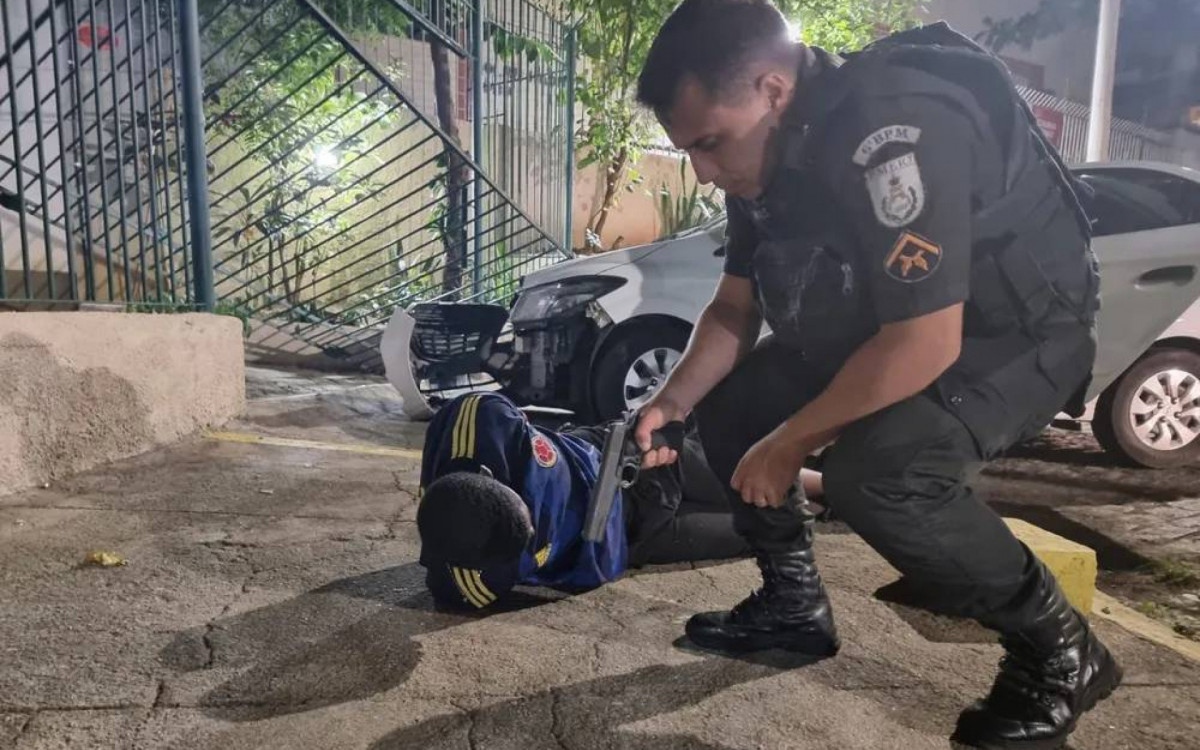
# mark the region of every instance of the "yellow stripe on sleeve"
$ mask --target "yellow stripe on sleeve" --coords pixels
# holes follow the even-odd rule
[[[468,602],[477,608],[481,609],[487,606],[487,602],[471,587],[469,578],[466,571],[460,568],[450,568],[456,584],[456,585]]]
[[[475,397],[471,406],[471,411],[467,428],[467,443],[465,451],[465,457],[474,459],[476,450],[476,429],[478,408],[481,397]]]
[[[486,599],[488,604],[495,602],[497,598],[496,595],[489,590],[482,580],[481,573],[480,571],[470,571],[472,577],[475,585],[479,593]]]
[[[469,421],[473,420],[472,407],[477,400],[478,396],[471,396],[460,402],[454,425],[452,436],[452,458],[456,459],[464,456],[466,452],[466,441],[467,425]]]

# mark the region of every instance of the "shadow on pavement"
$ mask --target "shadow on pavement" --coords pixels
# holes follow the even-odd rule
[[[421,658],[421,647],[415,637],[448,629],[477,619],[481,616],[437,611],[424,585],[424,569],[413,563],[332,582],[288,601],[247,612],[178,634],[160,654],[161,662],[183,674],[216,667],[245,670],[203,695],[199,706],[208,714],[232,721],[251,721],[304,712],[370,697],[399,686],[409,678]],[[521,591],[488,615],[535,607],[555,600]],[[361,601],[360,606],[347,606],[346,597]]]
[[[393,732],[371,745],[371,750],[394,750],[460,748],[469,734],[471,747],[488,747],[503,737],[505,747],[566,747],[565,738],[587,738],[587,747],[636,747],[642,750],[725,750],[726,746],[709,743],[687,735],[636,734],[620,730],[623,725],[691,707],[729,688],[777,674],[781,667],[717,658],[710,658],[677,666],[657,665],[618,675],[604,677],[543,691],[534,695],[506,701],[464,713],[442,715]]]
[[[1118,478],[1107,473],[1088,476],[1077,474],[1062,475],[1027,467],[1021,468],[998,463],[987,467],[985,474],[992,479],[1034,482],[1074,490],[1088,490],[1105,494],[1105,504],[1118,504],[1150,501],[1170,502],[1195,495],[1195,478],[1181,478],[1177,481],[1163,482],[1169,478],[1165,473],[1153,474],[1148,470],[1130,470],[1122,475],[1129,477],[1140,471],[1151,481],[1139,482]],[[1115,494],[1127,496],[1120,500],[1110,497]]]
[[[1053,507],[1027,504],[991,501],[989,505],[1002,516],[1021,519],[1052,533],[1088,547],[1096,552],[1098,565],[1101,570],[1122,572],[1144,570],[1151,564],[1150,560],[1098,531],[1064,516]]]
[[[885,604],[902,620],[927,641],[935,643],[998,643],[998,635],[973,620],[937,614],[922,607],[923,597],[919,590],[912,586],[908,580],[903,577],[876,590],[873,595],[875,599]]]
[[[1117,458],[1103,451],[1091,436],[1081,433],[1049,430],[1035,438],[1012,447],[996,460],[1013,459],[1029,459],[1076,466],[1106,468],[1126,468]]]

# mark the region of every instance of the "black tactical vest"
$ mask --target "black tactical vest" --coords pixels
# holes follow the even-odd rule
[[[972,290],[964,312],[964,353],[959,363],[939,381],[938,389],[984,445],[1009,443],[1024,426],[1004,416],[1004,399],[971,398],[970,391],[1004,391],[1017,402],[1016,392],[1030,385],[1012,364],[1025,359],[1044,377],[1051,389],[1071,388],[1090,372],[1087,350],[1056,344],[1059,330],[1093,331],[1098,302],[1099,278],[1095,259],[1088,247],[1091,227],[1078,194],[1087,187],[1076,181],[1042,133],[1030,109],[1017,92],[1002,62],[942,23],[890,36],[851,56],[835,70],[824,71],[801,89],[799,106],[792,107],[781,125],[776,154],[778,166],[761,213],[757,221],[762,239],[755,257],[755,274],[764,315],[777,336],[805,351],[811,361],[837,365],[873,333],[863,315],[865,294],[846,255],[834,251],[850,234],[839,224],[833,196],[823,195],[812,173],[816,160],[812,144],[821,142],[824,129],[837,127],[840,107],[884,65],[914,70],[915,92],[953,98],[999,141],[1004,161],[1003,192],[972,214]],[[1081,412],[1086,382],[1067,409]],[[1054,242],[1055,231],[1074,241]]]

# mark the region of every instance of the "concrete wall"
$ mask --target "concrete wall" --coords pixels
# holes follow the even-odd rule
[[[642,182],[629,192],[622,188],[618,195],[618,205],[611,211],[602,236],[605,248],[611,248],[616,242],[620,248],[632,247],[654,241],[662,235],[662,225],[655,195],[660,186],[665,185],[676,195],[690,189],[697,179],[689,163],[685,169],[685,177],[682,185],[679,172],[681,157],[671,153],[648,151],[634,167],[642,175]],[[586,228],[602,203],[605,187],[600,166],[594,164],[576,175],[573,223],[573,248],[584,247]],[[712,186],[701,186],[701,194],[707,194]]]
[[[0,313],[0,494],[46,482],[186,436],[206,426],[221,424],[242,411],[245,395],[241,321],[231,317],[207,315],[145,315],[73,312],[69,313]]]
[[[88,299],[87,264],[93,270],[95,301],[129,299],[124,282],[123,253],[115,252],[111,262],[113,282],[110,289],[103,245],[99,242],[90,259],[78,245],[71,251],[65,232],[52,224],[47,236],[40,216],[25,215],[28,260],[31,282],[28,291],[24,282],[25,260],[22,251],[21,215],[0,206],[0,247],[5,250],[0,262],[4,270],[5,289],[0,289],[0,311],[7,307],[3,299],[16,300],[27,299],[46,300]],[[72,298],[70,271],[73,260],[75,271],[75,296]],[[54,295],[50,293],[49,277],[53,277]],[[130,257],[136,257],[136,252],[131,252]],[[150,279],[153,285],[153,269]],[[67,257],[73,252],[74,258]]]

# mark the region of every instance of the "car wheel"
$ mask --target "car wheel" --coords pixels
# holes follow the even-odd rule
[[[1188,350],[1171,348],[1150,351],[1104,392],[1097,404],[1093,427],[1094,434],[1105,449],[1133,463],[1150,468],[1169,468],[1188,464],[1200,458],[1200,354]]]
[[[620,418],[625,411],[640,407],[662,384],[679,360],[687,344],[689,333],[684,326],[663,321],[635,322],[614,333],[601,352],[592,371],[592,396],[597,418],[605,421]]]

